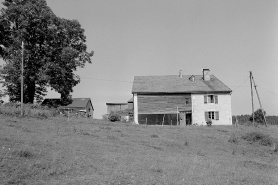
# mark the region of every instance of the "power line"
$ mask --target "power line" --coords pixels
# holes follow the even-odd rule
[[[276,95],[278,95],[278,93],[271,91],[268,90],[259,86],[256,87],[259,87],[260,89],[264,89],[262,90],[272,93]]]
[[[128,83],[132,83],[134,82],[126,81],[114,80],[106,79],[92,78],[85,77],[81,77],[79,78],[88,79],[101,81],[105,81],[118,82]]]
[[[246,83],[249,78],[248,77],[245,81],[234,89],[232,90],[234,91],[240,87],[244,87],[242,85]]]

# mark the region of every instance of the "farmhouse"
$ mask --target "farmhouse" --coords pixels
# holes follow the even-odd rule
[[[212,125],[232,125],[231,102],[231,94],[232,90],[213,75],[211,74],[209,69],[203,69],[203,75],[182,75],[181,70],[179,75],[155,76],[135,76],[132,89],[134,112],[134,122],[137,124],[156,124],[181,125],[181,126],[194,124],[197,125],[205,125],[208,120],[212,120]]]

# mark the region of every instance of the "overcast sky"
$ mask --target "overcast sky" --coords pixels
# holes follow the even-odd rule
[[[84,69],[80,69],[76,72],[81,76],[81,83],[74,88],[73,97],[87,97],[91,98],[95,111],[95,117],[99,118],[106,113],[106,102],[125,102],[132,97],[131,91],[134,76],[157,75],[178,75],[179,70],[183,70],[183,74],[189,75],[193,74],[200,75],[203,68],[208,68],[219,79],[232,89],[232,115],[251,114],[251,98],[249,76],[249,71],[252,71],[257,85],[262,104],[268,115],[278,115],[278,0],[272,0],[134,0],[47,0],[48,4],[57,16],[68,19],[77,19],[85,30],[88,49],[96,52],[92,59],[92,64],[87,64]],[[47,98],[60,97],[56,92],[49,92]],[[255,109],[260,107],[255,95]]]

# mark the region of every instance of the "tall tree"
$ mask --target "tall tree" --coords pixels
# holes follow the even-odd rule
[[[74,73],[78,67],[84,67],[86,63],[91,63],[91,58],[94,52],[87,52],[86,38],[80,24],[77,20],[69,20],[57,17],[47,5],[46,0],[6,0],[2,3],[6,8],[2,8],[0,16],[1,30],[0,45],[2,45],[0,52],[0,56],[4,59],[5,63],[1,71],[6,94],[9,95],[11,101],[20,101],[20,84],[21,48],[21,43],[24,42],[24,103],[33,103],[35,99],[40,101],[46,93],[46,88],[50,87],[61,94],[61,98],[66,105],[70,99],[70,95],[74,88],[80,81],[79,76]]]

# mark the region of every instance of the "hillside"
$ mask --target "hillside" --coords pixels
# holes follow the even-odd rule
[[[273,150],[273,144],[268,142],[269,137],[263,142],[258,138],[258,142],[244,139],[244,135],[248,139],[248,133],[261,133],[276,139],[278,131],[277,126],[255,128],[246,126],[232,127],[213,127],[190,126],[183,128],[178,127],[133,125],[129,123],[112,123],[100,120],[77,119],[67,122],[66,118],[59,117],[48,119],[22,118],[9,117],[0,115],[0,183],[6,184],[106,184],[196,184],[278,184],[278,152]]]

